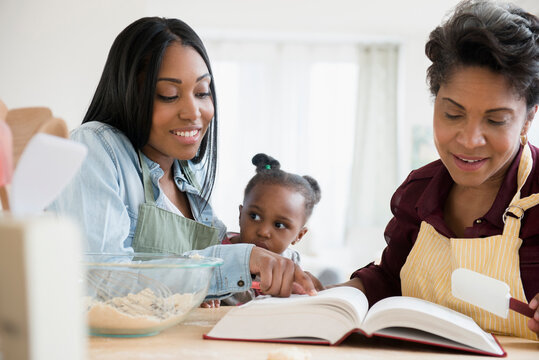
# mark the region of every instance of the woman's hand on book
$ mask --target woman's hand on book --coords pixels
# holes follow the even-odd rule
[[[315,296],[316,292],[315,286],[310,276],[291,260],[274,253],[265,249],[255,246],[252,250],[249,264],[251,273],[260,275],[260,289],[264,294],[282,297],[288,297],[292,293],[304,293]]]
[[[530,301],[529,305],[534,311],[535,309],[534,316],[528,320],[528,327],[539,336],[539,293],[535,295],[535,297]]]

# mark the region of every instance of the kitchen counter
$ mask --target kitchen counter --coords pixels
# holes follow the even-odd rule
[[[223,307],[215,309],[207,309],[199,308],[192,311],[182,324],[170,328],[155,336],[134,338],[88,337],[88,359],[95,360],[108,359],[112,360],[163,359],[199,359],[266,360],[269,353],[294,347],[311,355],[311,360],[334,359],[344,360],[349,359],[431,359],[429,360],[464,358],[471,360],[480,359],[494,359],[494,357],[482,356],[402,341],[378,338],[366,338],[358,334],[353,334],[339,346],[285,344],[236,341],[204,340],[201,336],[210,331],[212,327],[232,307]],[[507,359],[539,359],[539,342],[517,338],[499,336],[498,339],[507,353]],[[263,326],[263,324],[254,324],[254,326]]]

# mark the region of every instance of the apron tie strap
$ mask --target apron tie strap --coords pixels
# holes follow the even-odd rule
[[[511,203],[512,205],[520,200],[521,190],[527,179],[531,171],[533,162],[530,149],[529,144],[526,144],[523,149],[520,160],[517,177],[517,191],[512,199]]]
[[[152,181],[151,180],[149,167],[143,158],[142,152],[139,149],[138,153],[139,159],[141,165],[144,191],[145,195],[145,202],[149,204],[155,204],[156,202],[154,197]]]
[[[523,217],[526,210],[539,204],[539,194],[533,194],[525,198],[520,199],[521,190],[531,171],[533,162],[529,145],[525,145],[522,153],[518,170],[517,181],[518,186],[517,191],[510,204],[503,214],[502,218],[504,225],[503,235],[519,237],[521,224],[520,222]]]
[[[509,216],[516,219],[521,220],[524,215],[524,211],[526,210],[519,206],[515,205],[510,205],[505,211],[502,218],[505,225],[507,217]]]

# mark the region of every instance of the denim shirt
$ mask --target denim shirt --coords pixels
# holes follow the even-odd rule
[[[141,168],[137,153],[126,136],[119,130],[109,125],[95,121],[86,123],[71,132],[70,138],[88,146],[88,154],[79,171],[74,178],[47,210],[72,218],[79,224],[86,240],[83,246],[84,251],[102,253],[133,253],[132,243],[137,223],[139,205],[145,202]],[[185,255],[196,253],[202,256],[224,258],[224,264],[216,269],[210,285],[209,294],[217,297],[231,293],[249,289],[251,282],[249,267],[250,255],[253,245],[249,244],[238,244],[234,246],[226,245],[216,245],[203,250],[191,251]],[[178,188],[187,195],[194,219],[206,225],[218,228],[220,239],[226,237],[226,226],[214,215],[210,204],[206,204],[196,188],[188,182],[182,173],[178,160],[173,163],[174,180]],[[158,184],[164,173],[158,164],[143,155],[143,159],[148,165],[157,207],[164,208],[164,195]],[[204,175],[203,171],[194,164],[187,163],[201,184]]]

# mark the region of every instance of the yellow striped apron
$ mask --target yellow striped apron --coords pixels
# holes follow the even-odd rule
[[[497,334],[518,336],[538,341],[538,336],[527,327],[528,318],[514,311],[510,311],[507,320],[453,297],[451,293],[451,275],[453,270],[463,267],[503,281],[509,285],[512,297],[527,303],[520,276],[519,251],[522,241],[519,237],[520,231],[520,221],[525,211],[539,203],[539,193],[520,199],[520,191],[531,170],[532,160],[529,146],[524,146],[518,170],[518,189],[504,215],[505,224],[503,234],[484,238],[447,238],[440,234],[429,224],[423,221],[416,241],[400,273],[402,295],[420,298],[445,306],[470,316],[486,331]]]

